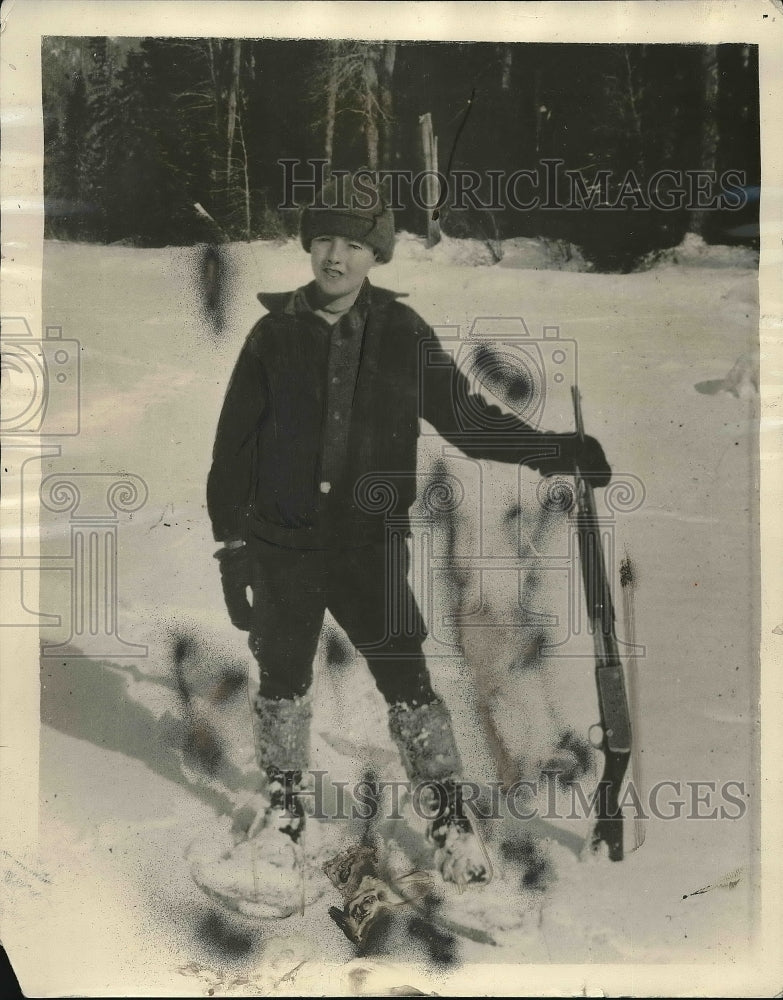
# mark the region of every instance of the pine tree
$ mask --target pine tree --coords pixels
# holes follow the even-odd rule
[[[89,203],[88,230],[99,242],[109,242],[113,235],[111,224],[112,207],[109,165],[112,147],[116,140],[114,121],[112,68],[110,58],[109,41],[105,36],[89,39],[91,62],[91,68],[88,74],[89,91],[88,96],[89,127],[87,133],[84,163],[85,173],[85,194]]]
[[[85,161],[89,118],[85,80],[81,73],[76,73],[66,104],[65,113],[60,133],[60,151],[57,159],[58,175],[57,197],[62,201],[64,214],[63,221],[66,231],[78,239],[86,234],[85,203]]]

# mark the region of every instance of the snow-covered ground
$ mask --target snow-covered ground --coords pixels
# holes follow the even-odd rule
[[[41,856],[38,873],[12,871],[6,882],[15,929],[7,944],[29,989],[57,973],[58,993],[145,995],[336,995],[374,991],[373,976],[401,961],[395,984],[467,995],[465,967],[487,967],[483,992],[511,992],[498,971],[522,963],[736,964],[745,958],[759,915],[756,844],[758,832],[757,729],[758,724],[756,474],[757,399],[753,383],[758,320],[757,273],[748,250],[707,249],[692,237],[664,264],[633,275],[600,275],[545,268],[546,252],[513,241],[499,266],[488,266],[480,250],[452,240],[431,252],[406,235],[391,263],[371,273],[375,284],[409,293],[406,301],[449,338],[466,338],[475,317],[523,317],[532,339],[554,325],[575,347],[587,431],[601,440],[618,480],[630,482],[640,503],[613,521],[614,571],[627,554],[636,569],[635,612],[639,713],[636,724],[644,789],[668,780],[659,801],[690,797],[688,782],[742,783],[743,817],[649,819],[644,844],[621,863],[576,857],[584,822],[561,820],[539,829],[553,874],[540,889],[521,889],[515,866],[500,864],[493,885],[452,899],[449,913],[493,932],[495,948],[458,938],[451,961],[434,962],[423,944],[392,936],[381,954],[360,958],[326,914],[329,892],[301,917],[239,933],[223,926],[191,881],[184,852],[253,781],[251,733],[244,685],[220,703],[210,694],[222,673],[251,669],[244,635],[232,630],[223,608],[203,494],[213,434],[225,387],[242,340],[262,310],[254,294],[294,287],[309,279],[309,262],[296,242],[227,247],[230,274],[224,330],[214,330],[201,308],[196,252],[46,244],[44,260],[44,321],[81,343],[81,434],[63,441],[61,455],[43,461],[44,474],[121,473],[141,477],[149,491],[144,505],[118,521],[118,622],[123,641],[147,646],[147,655],[47,656],[42,659]],[[476,694],[490,673],[501,692],[488,695],[498,730],[513,758],[526,763],[547,758],[563,728],[585,737],[597,714],[589,640],[568,635],[569,568],[567,520],[555,522],[545,548],[555,567],[532,609],[559,615],[563,653],[537,672],[515,670],[521,571],[538,478],[505,465],[467,463],[434,436],[424,437],[419,457],[424,477],[440,458],[467,489],[457,533],[459,554],[497,562],[481,579],[483,604],[461,631],[465,661],[450,646],[447,587],[436,571],[430,600],[414,578],[427,612],[432,673],[452,712],[470,777],[493,780],[493,762],[476,713]],[[330,668],[319,650],[313,766],[351,780],[369,756],[383,775],[402,778],[379,699],[360,661]],[[188,716],[173,681],[173,646],[181,635],[192,641],[184,663],[196,706],[220,737],[225,755],[211,779],[182,763]],[[42,551],[69,568],[71,522],[67,511],[42,518]],[[70,619],[71,575],[55,569],[42,574],[41,609]],[[557,431],[573,426],[567,396],[552,392],[542,421]],[[744,357],[733,385],[697,391],[696,384],[722,378]],[[14,952],[14,939],[46,943],[33,954]],[[629,625],[614,576],[620,638]],[[67,641],[68,629],[45,628],[42,642]],[[433,533],[431,554],[442,565],[443,539]],[[417,553],[426,553],[423,522],[416,533]],[[698,982],[682,981],[682,995],[698,991]]]

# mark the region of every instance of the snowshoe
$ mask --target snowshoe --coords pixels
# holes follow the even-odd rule
[[[282,919],[301,911],[326,891],[318,872],[305,848],[305,814],[296,793],[301,772],[282,772],[269,768],[268,805],[253,815],[253,808],[242,807],[232,819],[231,844],[222,839],[191,845],[187,855],[194,881],[211,899],[232,911],[252,919]]]
[[[308,865],[301,850],[286,837],[287,843],[280,842],[268,828],[258,836],[234,846],[228,850],[211,853],[191,850],[189,857],[192,877],[201,890],[213,901],[232,911],[253,919],[280,919],[289,917],[320,897],[324,891],[308,870]]]

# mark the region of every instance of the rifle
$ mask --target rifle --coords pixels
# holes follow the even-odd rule
[[[593,744],[604,753],[604,770],[598,786],[598,803],[597,820],[592,834],[591,847],[595,851],[603,843],[607,844],[610,860],[617,861],[623,859],[623,818],[619,805],[619,792],[631,755],[632,739],[630,718],[623,667],[620,659],[615,631],[615,616],[610,587],[606,572],[600,524],[597,518],[593,488],[589,481],[582,473],[577,463],[575,469],[578,541],[587,612],[593,637],[596,666],[595,672],[600,716],[601,740]],[[580,394],[576,386],[571,387],[578,437],[584,441]]]

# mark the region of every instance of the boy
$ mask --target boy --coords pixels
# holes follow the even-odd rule
[[[389,728],[411,783],[436,782],[446,793],[428,831],[443,878],[461,885],[488,880],[484,855],[460,809],[458,789],[461,767],[447,709],[432,689],[422,649],[426,629],[406,581],[405,545],[393,551],[385,526],[388,513],[404,520],[416,494],[416,458],[419,414],[471,456],[527,464],[544,474],[573,472],[575,458],[598,486],[609,482],[610,471],[597,440],[537,432],[517,420],[506,448],[464,442],[458,417],[460,405],[496,418],[502,412],[469,391],[467,381],[444,351],[419,377],[420,343],[435,336],[420,317],[392,292],[372,286],[366,278],[372,266],[392,260],[395,221],[375,190],[368,208],[368,188],[344,177],[342,190],[328,185],[320,202],[303,211],[300,229],[302,246],[309,252],[314,280],[291,293],[258,296],[268,312],[250,332],[231,378],[219,422],[208,485],[208,505],[215,539],[224,544],[218,554],[227,607],[234,626],[249,631],[249,644],[260,670],[260,688],[254,703],[257,762],[267,776],[270,805],[260,822],[262,836],[297,844],[305,819],[295,796],[302,772],[309,767],[310,690],[313,658],[327,607],[362,654],[388,707]],[[401,559],[401,590],[396,605],[408,614],[402,628],[391,628],[387,580],[391,558]],[[383,511],[373,500],[372,483],[385,487]]]

